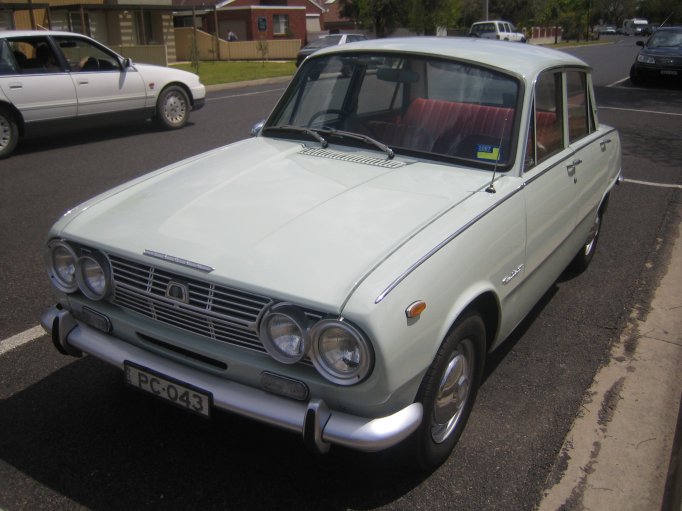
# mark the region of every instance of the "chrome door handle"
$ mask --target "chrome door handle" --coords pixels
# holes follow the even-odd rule
[[[605,139],[600,142],[600,146],[603,152],[604,151],[606,150],[606,144],[610,143],[613,141],[609,138]]]

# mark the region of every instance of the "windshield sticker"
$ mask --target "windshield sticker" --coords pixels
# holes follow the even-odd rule
[[[494,146],[485,144],[478,144],[476,147],[476,158],[480,160],[491,161],[499,161],[500,157],[500,149],[498,146]]]

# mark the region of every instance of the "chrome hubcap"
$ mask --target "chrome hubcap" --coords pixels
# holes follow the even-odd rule
[[[9,144],[10,138],[10,126],[8,120],[4,116],[0,116],[0,148],[5,147]]]
[[[164,114],[169,121],[173,123],[178,123],[182,121],[186,114],[186,105],[181,95],[173,93],[168,95],[166,98],[164,106]]]
[[[474,352],[472,343],[468,340],[464,340],[452,355],[442,375],[433,408],[433,424],[431,433],[434,442],[441,443],[449,437],[455,428],[462,414],[470,395]]]

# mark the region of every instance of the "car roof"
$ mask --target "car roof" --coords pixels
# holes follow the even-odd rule
[[[315,53],[315,57],[326,55],[332,53],[346,53],[362,51],[391,52],[450,58],[478,63],[525,77],[533,77],[543,70],[554,67],[579,67],[590,69],[585,62],[567,53],[530,44],[513,43],[479,38],[451,37],[407,37],[405,38],[390,38],[370,40],[322,49]]]
[[[84,35],[76,33],[64,31],[40,30],[0,30],[0,38],[5,37],[16,37],[37,36],[41,36],[64,35],[86,37]]]

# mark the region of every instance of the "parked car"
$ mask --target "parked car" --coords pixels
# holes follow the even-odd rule
[[[60,302],[43,313],[41,322],[60,352],[72,355],[89,354],[122,369],[128,386],[205,417],[221,409],[299,434],[309,447],[325,453],[332,444],[372,452],[397,446],[419,467],[430,469],[446,460],[465,426],[481,382],[488,353],[503,342],[568,266],[583,271],[593,258],[610,192],[620,176],[620,142],[617,130],[599,123],[589,66],[569,54],[530,45],[506,45],[481,39],[420,37],[376,40],[323,49],[306,59],[257,136],[169,166],[114,189],[70,210],[50,229],[46,247],[47,270]]]
[[[501,20],[492,20],[473,23],[469,32],[469,36],[474,37],[509,41],[520,42],[526,42],[526,38],[525,35],[517,30],[512,23]]]
[[[334,34],[330,35],[324,35],[302,48],[297,55],[296,64],[297,68],[301,64],[304,59],[319,49],[331,46],[335,46],[353,42],[363,41],[367,40],[366,36],[361,34]]]
[[[647,80],[663,79],[682,80],[682,27],[660,27],[646,42],[637,40],[637,45],[642,47],[630,70],[630,80],[634,85],[643,85]]]
[[[108,123],[120,119],[135,119],[154,118],[164,129],[182,128],[188,121],[190,110],[200,109],[204,105],[205,89],[195,74],[169,68],[144,64],[135,64],[92,39],[79,34],[51,31],[0,31],[0,158],[9,157],[21,137],[39,131],[62,131],[67,125],[100,122]]]
[[[599,26],[597,32],[601,35],[615,35],[617,34],[616,27],[612,25],[602,25],[600,26]]]

